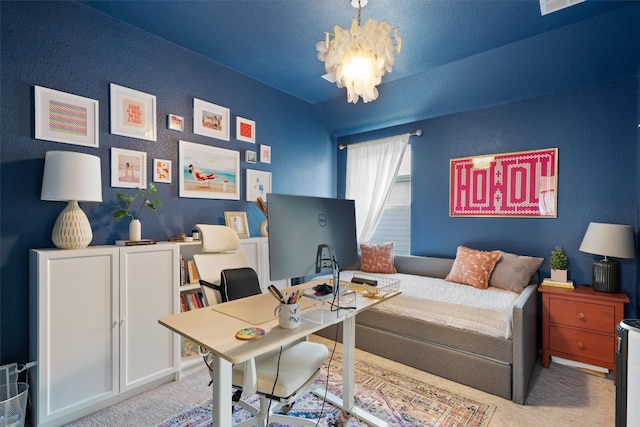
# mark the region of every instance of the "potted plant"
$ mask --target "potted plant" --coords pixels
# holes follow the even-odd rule
[[[138,193],[131,196],[125,195],[119,192],[115,195],[118,203],[111,206],[116,210],[113,215],[114,218],[119,218],[130,217],[131,221],[129,227],[129,241],[141,241],[141,228],[140,217],[143,211],[147,209],[154,211],[162,206],[162,202],[158,199],[152,197],[157,193],[157,189],[153,183],[150,183],[148,189],[137,188]],[[140,197],[139,203],[134,204],[137,198]]]
[[[562,282],[567,282],[568,258],[561,247],[557,246],[551,253],[550,259],[551,271],[551,280]]]

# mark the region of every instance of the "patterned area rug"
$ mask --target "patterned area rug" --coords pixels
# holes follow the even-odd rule
[[[432,386],[409,377],[376,365],[363,361],[356,361],[356,387],[355,398],[357,406],[379,418],[388,422],[390,426],[434,426],[483,427],[488,426],[496,407]],[[322,400],[310,391],[296,401],[288,415],[316,419],[321,416],[320,426],[330,427],[339,426],[353,427],[368,425],[328,403],[323,404]],[[204,427],[211,426],[211,412],[212,400],[193,407],[163,422],[157,427]],[[341,354],[335,353],[327,382],[327,370],[325,365],[320,376],[316,380],[312,389],[319,387],[328,389],[333,394],[341,396],[342,366]],[[235,405],[233,418],[235,423],[250,418],[247,412]],[[248,401],[258,407],[258,399],[256,395]]]

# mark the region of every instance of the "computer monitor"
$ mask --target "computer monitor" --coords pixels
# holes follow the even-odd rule
[[[270,270],[270,280],[291,279],[310,276],[329,271],[335,271],[356,264],[358,260],[356,233],[355,205],[353,200],[278,194],[268,194],[268,235]]]

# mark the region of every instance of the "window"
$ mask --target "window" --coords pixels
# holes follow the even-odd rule
[[[404,156],[397,176],[391,191],[391,194],[384,208],[383,214],[374,234],[369,243],[374,244],[379,244],[391,241],[395,242],[394,249],[394,254],[405,255],[410,255],[411,191],[411,146],[409,143],[405,150]]]

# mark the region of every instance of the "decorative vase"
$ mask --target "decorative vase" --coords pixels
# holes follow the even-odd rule
[[[132,241],[136,242],[141,240],[141,223],[139,219],[132,219],[129,225],[129,240]]]
[[[551,280],[561,282],[567,282],[567,270],[559,270],[551,269]]]
[[[267,237],[268,235],[268,222],[266,219],[261,223],[260,228],[260,232],[262,236]]]

